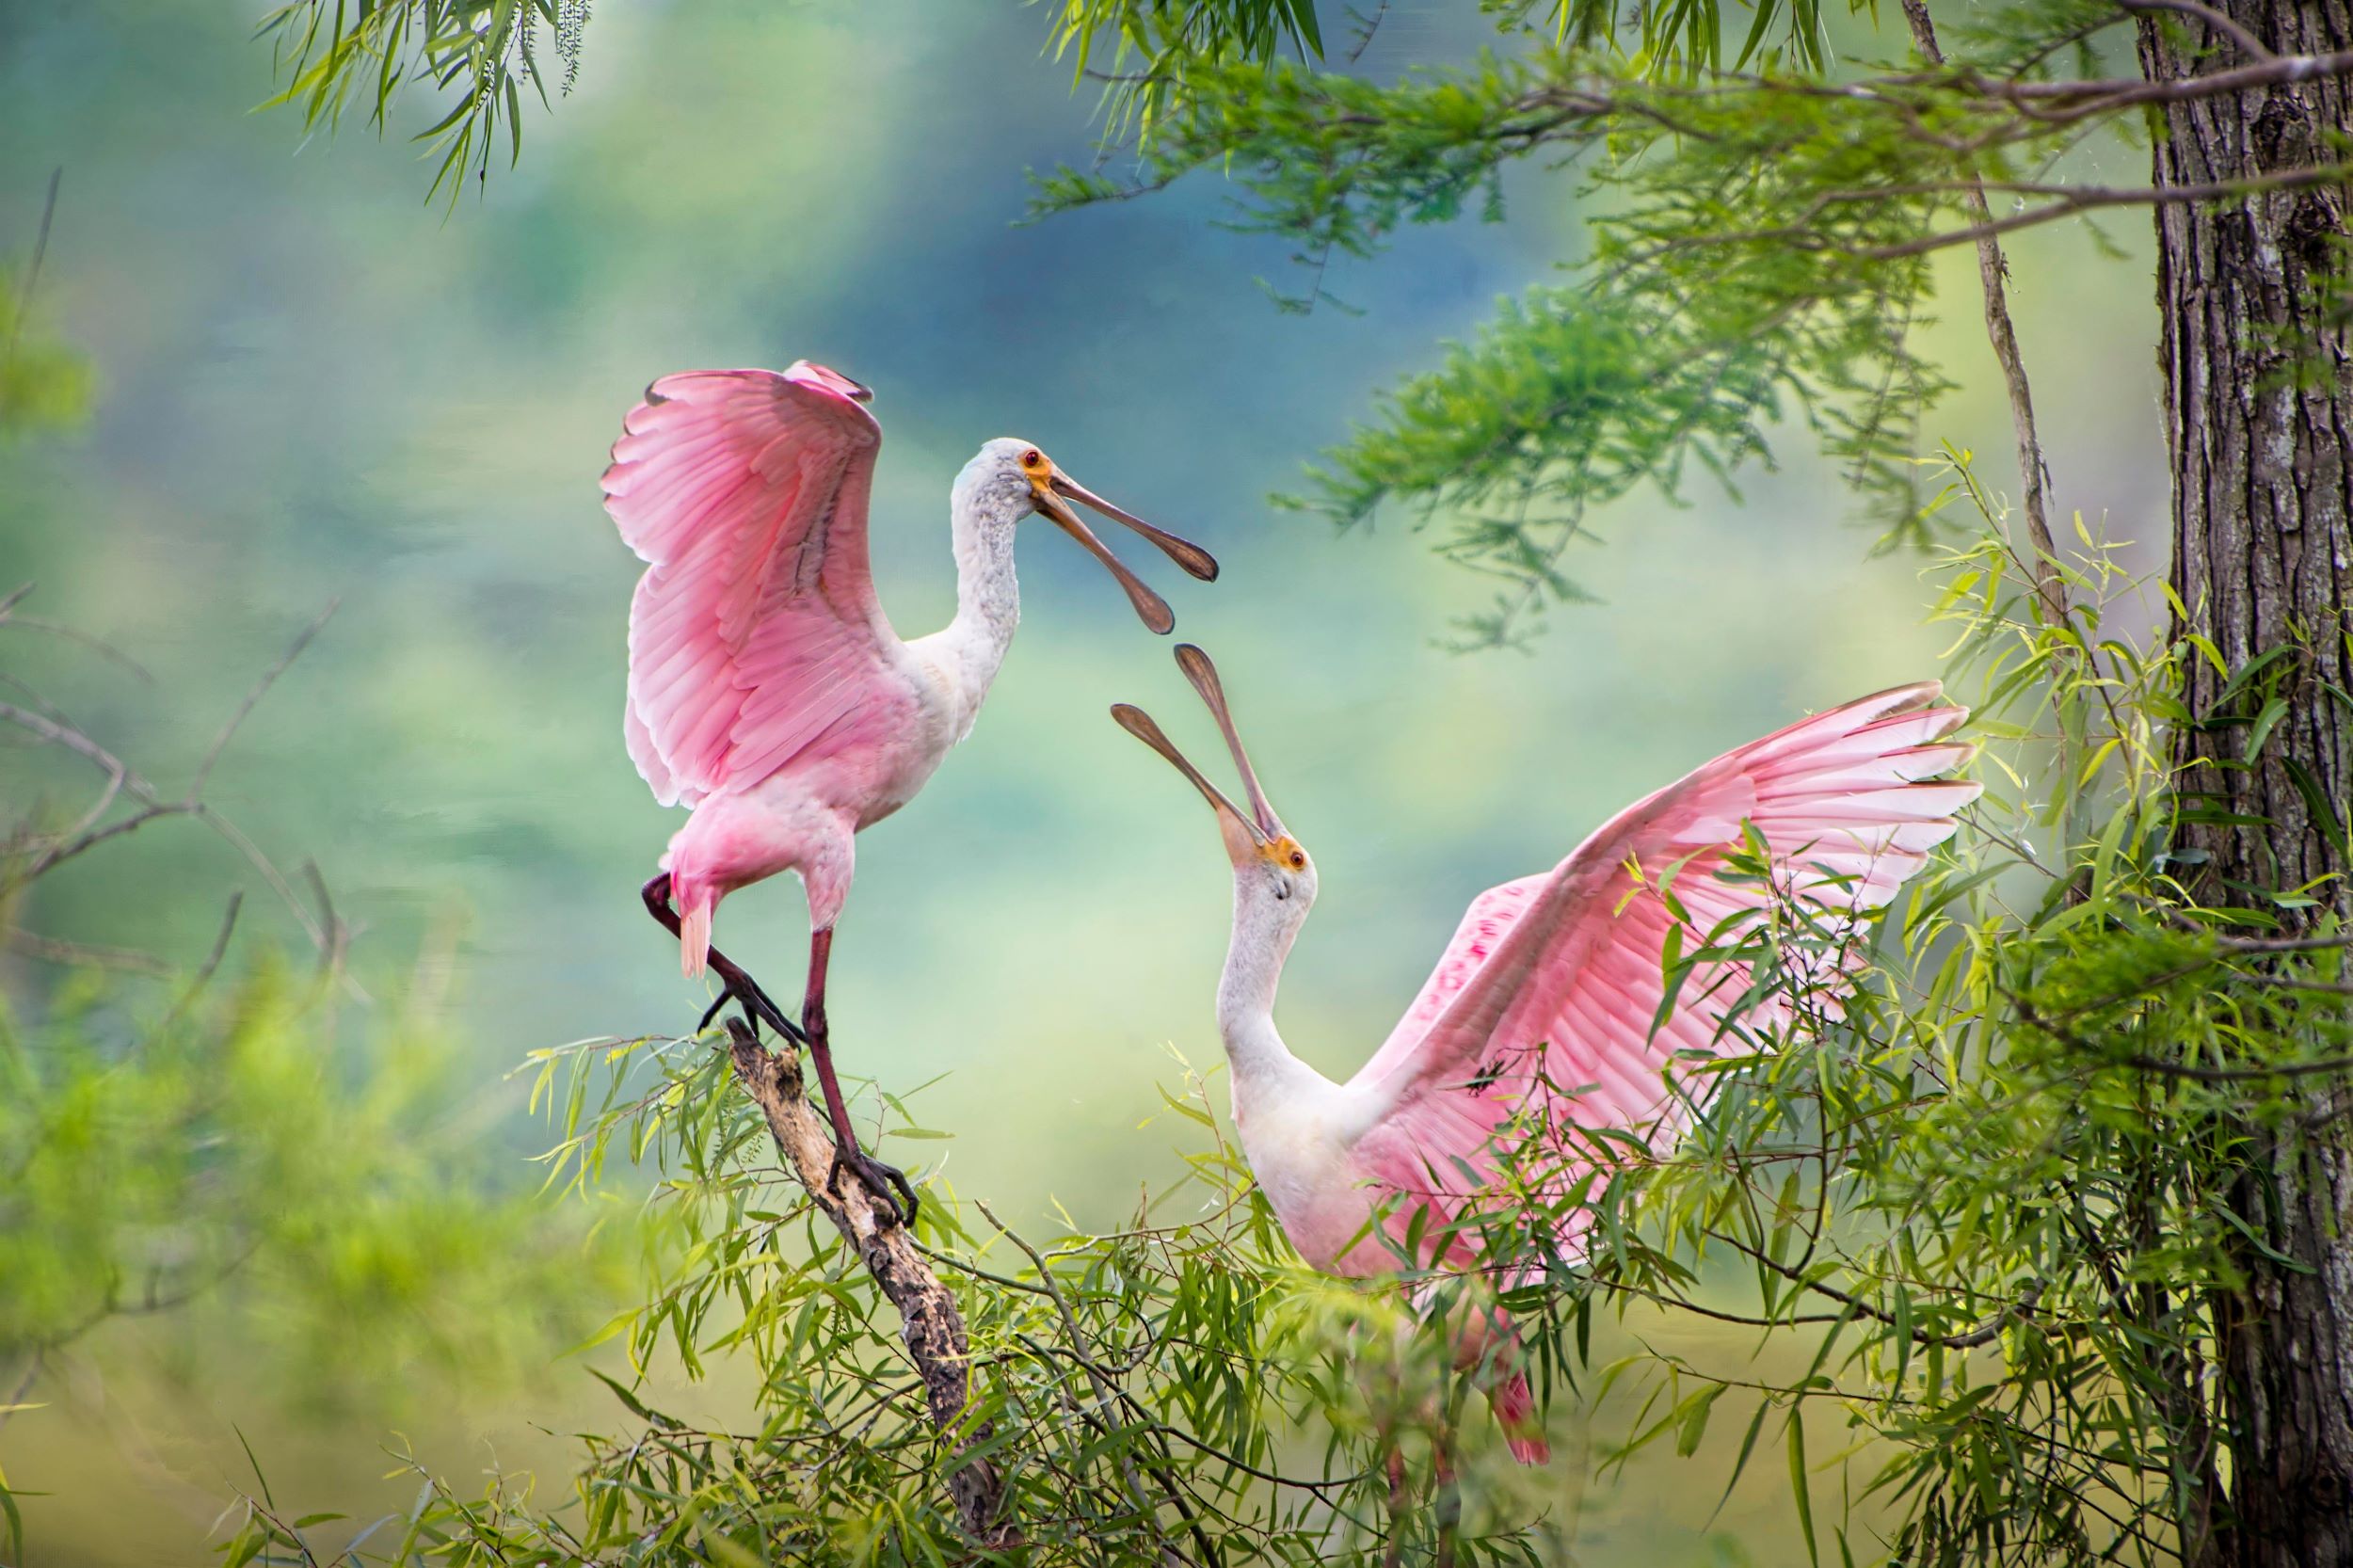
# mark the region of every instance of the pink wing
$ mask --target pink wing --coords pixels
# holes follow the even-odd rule
[[[1517,1112],[1543,1112],[1556,1127],[1624,1129],[1662,1152],[1678,1139],[1705,1089],[1667,1071],[1681,1051],[1713,1055],[1753,1050],[1756,1032],[1790,1020],[1758,1010],[1723,1028],[1750,980],[1743,964],[1705,964],[1688,977],[1665,1023],[1652,1029],[1665,988],[1661,957],[1673,916],[1658,888],[1663,872],[1689,918],[1682,947],[1694,951],[1724,921],[1735,934],[1775,901],[1774,890],[1714,874],[1741,848],[1742,823],[1752,823],[1772,855],[1778,894],[1850,939],[1957,827],[1951,814],[1980,792],[1974,782],[1929,782],[1967,760],[1971,747],[1937,742],[1965,719],[1965,709],[1929,707],[1942,688],[1924,681],[1822,712],[1720,758],[1614,817],[1550,872],[1497,886],[1474,901],[1432,977],[1386,1042],[1353,1080],[1389,1105],[1386,1116],[1357,1144],[1357,1162],[1379,1185],[1429,1197],[1445,1217],[1494,1178],[1497,1130]],[[1550,1176],[1563,1193],[1602,1170],[1593,1142],[1569,1135]],[[1862,953],[1853,939],[1819,978],[1829,1001]],[[1577,1256],[1583,1211],[1555,1238],[1564,1256]]]
[[[625,734],[633,761],[664,806],[757,784],[887,692],[906,701],[904,683],[890,654],[895,639],[872,591],[866,522],[880,426],[860,405],[864,388],[806,360],[781,374],[762,370],[693,371],[658,379],[628,417],[602,483],[606,507],[626,541],[648,565],[632,600]]]

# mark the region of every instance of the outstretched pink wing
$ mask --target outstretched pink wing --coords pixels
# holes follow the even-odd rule
[[[1849,938],[1831,965],[1858,965],[1865,915],[1882,906],[1957,825],[1951,814],[1979,792],[1974,782],[1932,782],[1969,756],[1967,745],[1937,743],[1965,719],[1965,709],[1930,707],[1941,688],[1928,681],[1877,695],[1817,715],[1727,754],[1617,815],[1551,872],[1493,888],[1475,900],[1430,980],[1386,1042],[1353,1080],[1388,1109],[1354,1149],[1358,1167],[1378,1185],[1430,1198],[1441,1220],[1494,1179],[1497,1130],[1518,1112],[1541,1112],[1556,1126],[1624,1129],[1663,1151],[1678,1138],[1705,1090],[1667,1071],[1682,1052],[1720,1055],[1752,1050],[1756,1033],[1790,1021],[1763,1010],[1724,1027],[1750,981],[1742,964],[1704,964],[1687,977],[1666,1019],[1653,1029],[1666,988],[1661,957],[1674,916],[1659,888],[1664,874],[1687,915],[1683,950],[1761,917],[1772,902],[1795,900],[1816,925]],[[1744,823],[1752,824],[1774,859],[1774,888],[1716,875],[1740,849]],[[1587,1140],[1564,1137],[1553,1176],[1562,1192],[1597,1169]],[[1555,1239],[1565,1256],[1576,1256],[1584,1222],[1572,1218]],[[1808,954],[1833,998],[1843,974],[1822,971],[1818,940]]]
[[[759,782],[884,696],[905,701],[904,682],[888,652],[895,640],[874,595],[869,565],[866,518],[880,426],[861,406],[862,387],[805,360],[779,374],[763,370],[696,371],[660,378],[628,416],[602,482],[606,506],[626,542],[649,564],[632,600],[625,733],[632,759],[663,804],[689,803]]]

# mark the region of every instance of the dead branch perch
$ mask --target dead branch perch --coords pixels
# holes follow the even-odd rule
[[[903,1340],[921,1379],[934,1425],[960,1455],[990,1440],[993,1428],[984,1420],[966,1432],[970,1361],[967,1335],[955,1300],[927,1264],[912,1236],[893,1220],[891,1208],[847,1169],[840,1174],[841,1195],[827,1192],[835,1149],[823,1117],[811,1110],[805,1096],[798,1053],[773,1054],[755,1038],[741,1018],[728,1018],[734,1077],[762,1112],[775,1143],[793,1176],[856,1254],[902,1319]],[[1013,1527],[1000,1521],[1004,1484],[997,1465],[985,1458],[967,1458],[949,1478],[949,1493],[967,1531],[984,1545],[1003,1546],[1014,1543]]]

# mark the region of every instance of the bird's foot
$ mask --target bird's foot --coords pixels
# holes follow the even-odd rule
[[[809,1041],[802,1029],[788,1018],[761,988],[746,975],[729,977],[723,975],[720,992],[698,1020],[696,1033],[709,1029],[713,1021],[730,1001],[741,1002],[746,1022],[750,1024],[756,1037],[759,1024],[765,1023],[777,1034],[798,1046],[806,1046]]]
[[[855,1171],[862,1182],[890,1208],[895,1224],[911,1229],[920,1203],[903,1171],[872,1158],[858,1148],[838,1145],[826,1180],[827,1193],[840,1196],[840,1176],[845,1168]]]

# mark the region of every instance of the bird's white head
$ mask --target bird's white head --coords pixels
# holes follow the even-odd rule
[[[1174,616],[1165,600],[1117,559],[1071,506],[1073,500],[1130,529],[1153,543],[1188,573],[1204,582],[1216,580],[1219,566],[1208,551],[1108,503],[1069,477],[1035,444],[1014,438],[997,438],[986,442],[957,476],[952,500],[958,515],[1015,521],[1032,514],[1047,516],[1096,558],[1118,581],[1147,627],[1163,635],[1174,628]]]
[[[1193,784],[1213,809],[1235,876],[1237,925],[1279,951],[1287,949],[1313,904],[1318,889],[1317,871],[1311,856],[1277,817],[1241,745],[1216,668],[1203,649],[1189,644],[1176,648],[1176,661],[1211,712],[1242,779],[1248,808],[1237,806],[1184,757],[1148,715],[1131,705],[1118,704],[1111,711],[1116,722],[1164,758]]]

